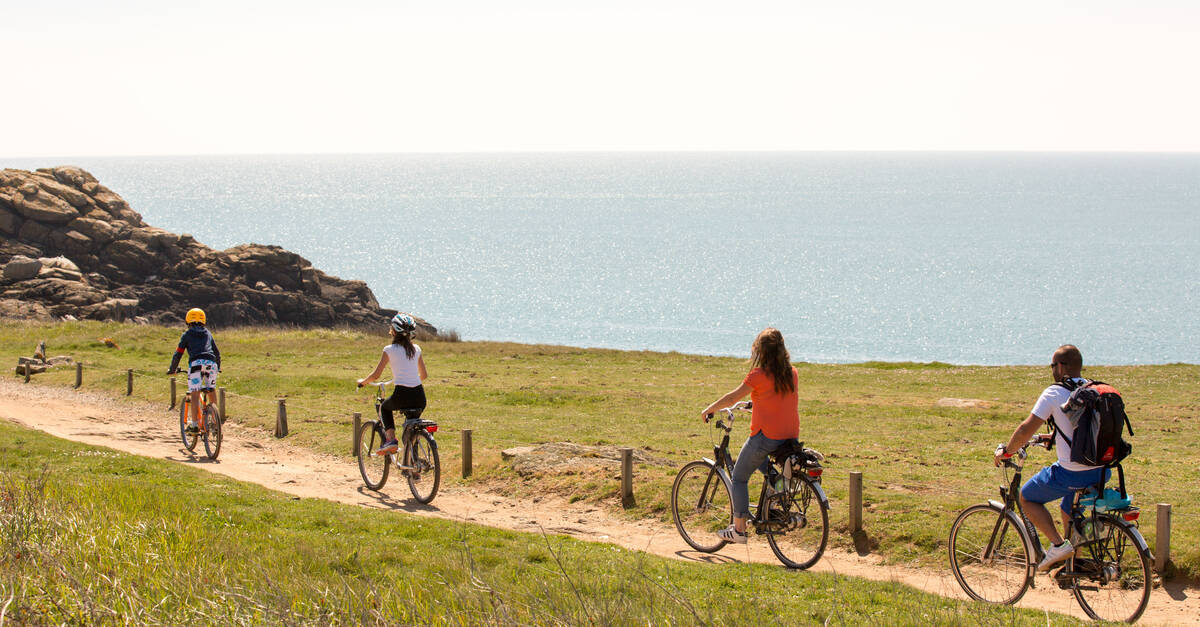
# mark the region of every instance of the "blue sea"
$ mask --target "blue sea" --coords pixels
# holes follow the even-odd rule
[[[499,153],[487,154],[147,157],[0,160],[2,167],[82,166],[131,203],[150,224],[189,234],[217,249],[248,242],[277,244],[297,252],[331,275],[367,281],[383,306],[407,310],[467,339],[745,356],[756,333],[770,324],[783,330],[794,360],[811,362],[930,361],[977,364],[1042,364],[1060,343],[1079,344],[1088,363],[1200,362],[1200,154],[1001,153]]]

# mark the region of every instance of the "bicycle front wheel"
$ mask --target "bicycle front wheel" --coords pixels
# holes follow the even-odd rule
[[[687,544],[697,551],[711,553],[722,549],[727,543],[716,535],[717,531],[725,528],[731,524],[733,515],[730,489],[715,467],[703,461],[694,461],[685,465],[678,473],[672,488],[671,509],[676,528]]]
[[[950,564],[953,574],[964,590],[972,599],[999,604],[1014,604],[1023,596],[1031,584],[1030,551],[1028,542],[1023,534],[1023,525],[1016,521],[1011,512],[1004,512],[988,504],[970,506],[960,514],[952,525],[949,541]]]
[[[409,444],[407,465],[412,467],[406,471],[409,488],[416,500],[426,504],[432,501],[437,492],[440,482],[440,461],[435,441],[431,435],[423,430],[412,435]]]
[[[188,414],[190,410],[190,401],[186,399],[180,404],[179,421],[180,432],[184,447],[189,451],[194,451],[199,439],[199,433],[188,433],[187,428]]]
[[[204,410],[205,429],[203,434],[206,453],[211,460],[216,460],[219,455],[223,439],[223,427],[221,419],[218,413],[212,405],[204,405]]]
[[[1116,622],[1134,622],[1142,615],[1148,603],[1152,585],[1149,555],[1140,548],[1130,525],[1109,515],[1097,516],[1094,526],[1095,539],[1081,544],[1067,562],[1067,571],[1072,578],[1073,592],[1082,609],[1093,619]]]
[[[376,455],[375,451],[383,445],[383,433],[375,421],[368,421],[361,424],[358,435],[358,443],[357,460],[361,475],[367,488],[376,491],[382,489],[388,477],[391,455]]]
[[[826,547],[828,536],[828,504],[819,498],[811,481],[801,477],[792,490],[768,496],[766,512],[767,522],[765,533],[769,544],[778,559],[788,568],[807,569],[817,563]]]

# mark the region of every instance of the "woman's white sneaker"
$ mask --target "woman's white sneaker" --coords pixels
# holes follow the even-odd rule
[[[717,532],[717,536],[721,539],[727,542],[741,544],[747,544],[747,533],[737,531],[734,526],[730,525],[730,526]]]

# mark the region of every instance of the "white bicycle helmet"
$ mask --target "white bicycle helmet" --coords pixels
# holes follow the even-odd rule
[[[397,313],[391,320],[391,327],[397,334],[406,335],[410,335],[416,328],[415,321],[412,316],[404,313]]]

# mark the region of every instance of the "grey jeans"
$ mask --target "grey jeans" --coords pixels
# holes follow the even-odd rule
[[[750,518],[748,482],[755,470],[760,470],[765,473],[768,467],[767,458],[770,453],[776,450],[788,440],[779,440],[768,438],[760,431],[746,440],[735,463],[731,480],[733,513],[735,517],[744,518]]]

